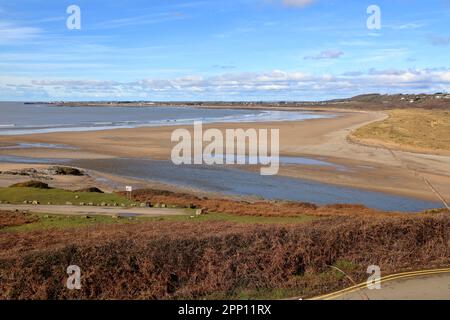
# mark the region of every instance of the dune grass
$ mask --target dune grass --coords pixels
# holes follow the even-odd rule
[[[363,127],[354,132],[352,136],[358,139],[378,140],[383,143],[395,144],[401,147],[433,150],[450,152],[450,111],[438,110],[412,109],[396,109],[388,111],[389,118],[383,121],[377,122]]]

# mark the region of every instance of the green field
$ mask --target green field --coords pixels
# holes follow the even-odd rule
[[[44,189],[20,187],[11,187],[7,188],[0,188],[0,199],[3,203],[8,202],[12,204],[21,204],[25,201],[37,201],[41,204],[65,205],[67,201],[75,205],[77,205],[82,202],[87,203],[92,203],[97,206],[103,202],[111,205],[115,203],[119,205],[122,204],[129,205],[135,202],[129,200],[125,197],[116,194],[81,192],[75,192],[57,189]]]
[[[49,215],[38,213],[40,214],[30,214],[37,219],[36,221],[31,223],[17,226],[6,227],[1,229],[0,232],[26,232],[49,229],[60,229],[79,228],[105,224],[118,224],[137,223],[140,219],[134,218],[130,219],[126,218],[113,218],[109,216],[96,215],[84,216]]]
[[[293,224],[306,222],[316,218],[311,216],[287,217],[271,217],[245,216],[216,213],[206,214],[198,217],[189,214],[185,215],[173,216],[147,217],[143,216],[133,217],[121,217],[115,218],[111,216],[99,215],[80,216],[76,215],[61,215],[37,213],[29,213],[37,220],[33,222],[17,226],[4,227],[0,232],[24,232],[47,229],[57,229],[80,228],[104,224],[122,224],[163,221],[200,223],[216,221],[219,222],[228,222],[248,224]]]
[[[214,213],[204,214],[200,216],[195,216],[195,210],[190,209],[186,209],[186,215],[172,216],[147,217],[141,216],[129,218],[127,217],[115,217],[100,215],[79,216],[63,214],[59,215],[52,214],[30,213],[36,220],[33,222],[17,226],[5,227],[0,231],[5,232],[23,232],[53,228],[60,229],[84,227],[102,224],[116,224],[161,221],[172,221],[198,223],[207,222],[226,222],[250,224],[290,224],[303,223],[318,218],[312,216],[304,215],[300,215],[293,217],[273,217],[237,215],[220,213]],[[43,189],[23,187],[11,187],[7,188],[0,188],[0,199],[3,203],[18,204],[22,204],[26,201],[37,201],[42,205],[52,204],[53,205],[64,205],[69,202],[76,206],[81,203],[99,205],[103,203],[111,205],[115,204],[120,205],[124,204],[128,206],[134,203],[124,197],[116,194],[80,192],[75,192],[56,189]]]

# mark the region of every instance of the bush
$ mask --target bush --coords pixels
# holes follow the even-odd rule
[[[38,233],[0,235],[0,248],[9,251],[0,255],[0,297],[6,299],[130,299],[235,298],[251,292],[265,295],[280,291],[305,297],[334,290],[351,285],[345,277],[328,267],[334,265],[344,269],[358,282],[367,279],[366,268],[374,263],[380,266],[384,275],[395,272],[450,265],[450,220],[447,213],[434,216],[424,216],[385,218],[340,217],[320,220],[300,225],[279,226],[243,225],[219,222],[198,223],[178,222],[155,222],[133,225],[98,227],[85,231],[84,236],[80,230]],[[64,288],[65,270],[71,264],[78,265],[82,271],[82,289],[75,292]]]
[[[65,175],[78,176],[82,176],[84,175],[82,171],[78,169],[70,167],[66,167],[57,166],[49,168],[50,172],[51,170],[54,174],[59,175]]]
[[[104,193],[103,191],[96,187],[89,187],[87,188],[81,189],[76,191],[76,192],[80,192],[97,193]]]
[[[43,182],[31,180],[32,181],[23,182],[14,184],[9,187],[12,188],[17,187],[30,188],[47,189],[51,189],[48,184],[47,184]]]

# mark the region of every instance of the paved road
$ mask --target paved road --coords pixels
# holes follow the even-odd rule
[[[325,299],[330,300],[363,300],[366,296],[371,300],[450,300],[450,273],[441,273],[443,274],[427,275],[412,278],[400,279],[381,283],[381,290],[370,290],[366,288],[348,293],[344,293],[330,296]]]
[[[96,214],[101,215],[134,216],[153,216],[176,215],[185,215],[186,213],[185,209],[153,208],[134,208],[112,207],[86,206],[56,205],[26,205],[0,204],[0,210],[16,210],[28,211],[36,213],[58,214],[69,215],[92,215]]]

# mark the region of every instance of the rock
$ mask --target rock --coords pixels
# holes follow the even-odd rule
[[[103,206],[107,206],[108,205],[104,202],[100,202],[102,203],[99,205]]]
[[[94,204],[91,202],[90,201],[87,205],[89,206],[93,206]]]
[[[75,195],[75,199],[79,199],[79,196],[77,195]]]
[[[204,210],[202,209],[197,209],[195,213],[197,217],[198,216],[199,216],[203,214],[204,212]]]
[[[140,203],[140,207],[146,207],[147,206],[146,203]]]
[[[82,189],[76,191],[78,192],[82,192],[95,193],[104,193],[103,191],[96,187],[89,187],[87,188]]]
[[[134,203],[129,206],[133,207],[137,207],[137,204],[134,204]]]
[[[35,200],[33,202],[32,200],[32,205],[39,205],[40,204],[39,201]]]
[[[48,184],[47,184],[43,182],[31,180],[32,181],[28,181],[14,184],[10,186],[10,188],[25,187],[30,188],[47,189],[51,189]]]
[[[23,204],[28,204],[28,202],[29,201],[25,200],[24,199]]]
[[[161,208],[166,208],[166,204],[161,204]]]
[[[112,215],[111,218],[116,219],[120,218],[116,215]]]
[[[80,202],[79,205],[81,206],[85,206],[85,203],[84,202]]]
[[[47,205],[52,205],[52,202],[47,202]]]
[[[49,170],[52,174],[59,175],[64,175],[79,176],[83,176],[84,174],[83,172],[78,169],[70,167],[56,166],[49,168]]]
[[[68,205],[73,205],[71,201],[70,203],[69,201],[64,204]]]

